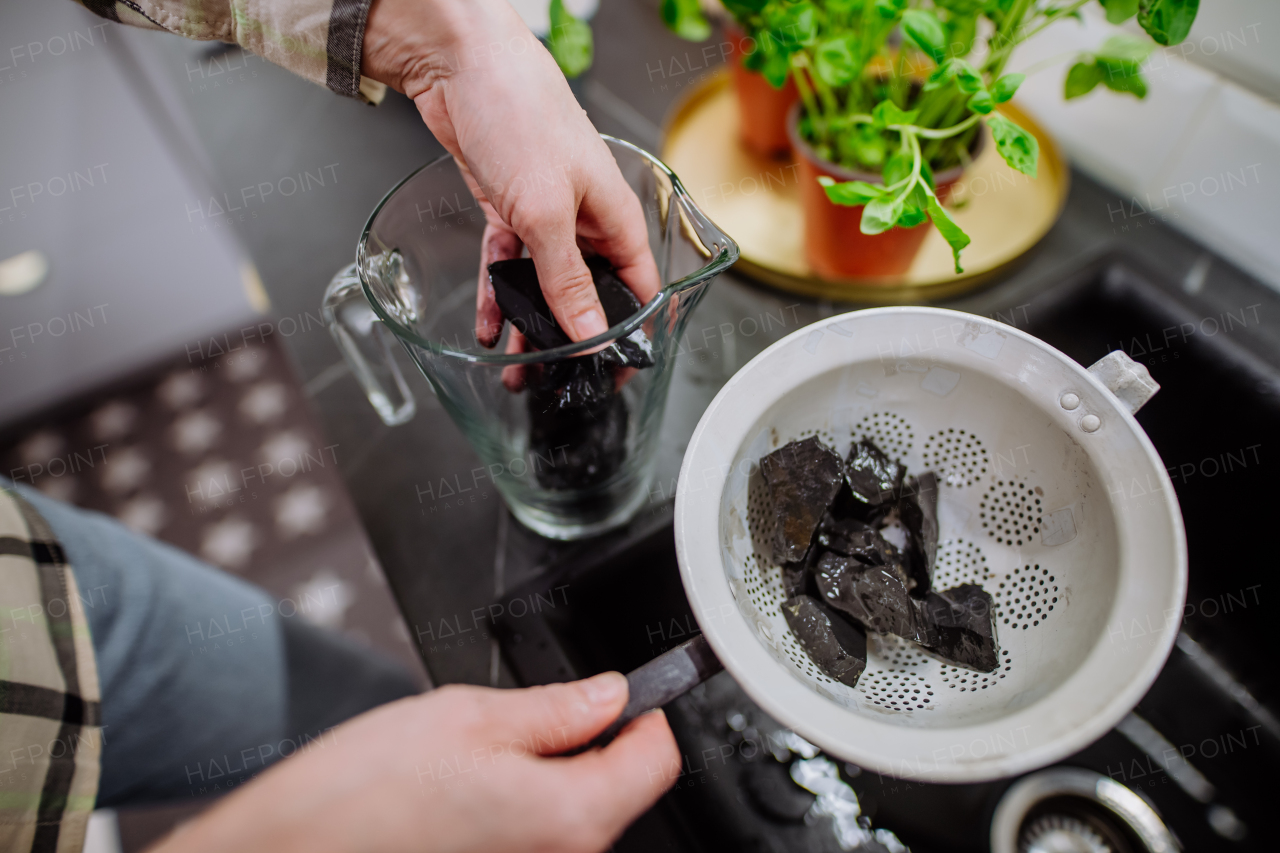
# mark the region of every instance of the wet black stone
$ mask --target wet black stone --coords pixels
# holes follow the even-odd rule
[[[562,408],[545,395],[554,395],[555,391],[530,391],[529,397],[531,466],[538,481],[544,488],[556,490],[583,489],[602,483],[618,471],[626,457],[626,441],[628,426],[628,408],[620,394],[610,394],[594,404]]]
[[[739,776],[739,782],[748,800],[755,809],[771,820],[783,823],[797,823],[803,820],[816,798],[813,794],[801,788],[791,779],[788,765],[771,759],[746,765]]]
[[[854,444],[846,461],[846,478],[854,498],[867,505],[878,506],[894,499],[900,491],[906,468],[899,463],[892,461],[871,441],[864,440]]]
[[[892,634],[911,640],[917,640],[921,637],[916,602],[912,600],[903,579],[891,567],[869,566],[853,558],[827,552],[820,557],[815,568],[815,578],[824,603],[850,615],[869,632]]]
[[[813,575],[806,561],[785,563],[782,568],[782,583],[785,597],[789,598],[802,594],[812,594],[811,590],[817,589],[814,584]]]
[[[571,342],[556,321],[541,289],[534,263],[529,257],[492,262],[488,267],[489,278],[494,290],[495,299],[505,319],[521,332],[534,349],[549,349],[565,345]]]
[[[543,365],[529,365],[525,372],[530,430],[531,465],[541,486],[557,490],[582,489],[601,484],[618,471],[626,456],[628,407],[617,391],[617,372],[620,367],[647,368],[654,364],[652,344],[640,329],[598,352]],[[572,343],[555,319],[542,292],[531,258],[497,261],[487,267],[497,303],[505,318],[521,331],[535,350],[551,349]],[[637,297],[617,276],[608,260],[595,256],[586,260],[610,326],[623,322],[643,307]]]
[[[506,319],[527,338],[534,349],[542,350],[567,345],[572,341],[558,324],[542,292],[532,258],[521,258],[493,262],[488,267],[490,281],[494,288],[495,300]],[[586,260],[609,325],[613,326],[623,322],[641,309],[642,305],[637,297],[616,274],[611,264],[605,258],[593,257]],[[584,360],[600,360],[609,365],[645,368],[654,364],[652,344],[640,329],[597,354],[579,357]]]
[[[821,521],[814,542],[823,549],[854,558],[868,565],[887,565],[900,560],[897,549],[883,538],[875,527],[855,518],[837,518],[829,511]]]
[[[808,551],[815,531],[842,482],[842,464],[838,455],[816,438],[811,437],[784,445],[761,460],[761,470],[770,498],[775,527],[773,541],[774,557],[780,563],[802,561]]]
[[[598,406],[615,394],[616,370],[601,359],[594,355],[577,357],[544,365],[534,365],[527,368],[526,385],[539,396],[538,403],[543,410]]]
[[[838,614],[832,613],[818,600],[806,595],[800,595],[782,602],[782,612],[792,633],[810,658],[824,674],[851,687],[855,686],[866,665],[866,635]]]
[[[935,566],[939,532],[937,516],[938,480],[933,472],[926,471],[915,477],[908,478],[903,487],[903,493],[898,503],[898,515],[908,534],[908,545],[905,562],[907,572],[914,582],[913,593],[920,597],[931,589]]]
[[[598,256],[586,259],[587,265],[592,274],[598,295],[610,326],[622,323],[640,310],[643,306],[638,297],[616,274],[611,264],[604,258]],[[637,329],[628,336],[619,340],[612,346],[602,351],[600,355],[607,362],[627,367],[644,368],[654,365],[653,345],[641,329]]]
[[[992,672],[999,666],[999,651],[996,635],[994,605],[991,597],[980,585],[964,584],[942,592],[930,592],[919,605],[922,633],[921,644],[949,663],[982,672]]]

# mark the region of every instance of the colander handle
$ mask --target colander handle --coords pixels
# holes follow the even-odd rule
[[[699,635],[662,654],[626,675],[630,691],[628,702],[619,717],[599,736],[592,742],[593,746],[608,743],[630,721],[677,698],[721,671],[723,667],[703,635]]]
[[[1122,350],[1115,350],[1096,362],[1088,368],[1088,372],[1104,384],[1108,389],[1133,415],[1154,396],[1160,387],[1151,376],[1145,365],[1135,361]]]

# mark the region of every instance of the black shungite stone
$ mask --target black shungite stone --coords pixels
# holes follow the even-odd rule
[[[549,349],[566,345],[571,342],[556,321],[541,289],[533,260],[529,257],[492,262],[488,267],[489,278],[494,290],[495,300],[504,316],[529,342],[535,349]]]
[[[595,404],[561,408],[544,396],[554,391],[530,391],[529,401],[531,466],[538,481],[544,488],[558,490],[580,489],[599,484],[617,472],[626,458],[627,406],[622,396],[614,392]]]
[[[810,658],[824,674],[851,687],[855,686],[866,665],[866,639],[864,634],[837,614],[829,613],[818,600],[806,595],[800,595],[782,602],[782,612],[792,633]]]
[[[856,443],[844,463],[815,437],[790,443],[760,461],[773,506],[775,558],[782,564],[783,612],[791,632],[823,673],[852,687],[866,664],[865,633],[891,634],[918,643],[947,663],[989,673],[999,667],[995,610],[991,595],[974,583],[939,592],[932,589],[939,540],[937,475],[929,471],[907,478],[905,466],[889,460],[871,441]],[[884,534],[891,526],[906,538],[900,551]]]
[[[846,462],[846,478],[854,498],[867,505],[878,506],[893,499],[900,491],[906,468],[899,463],[891,461],[875,444],[867,439],[854,444]]]
[[[915,583],[913,591],[918,597],[931,590],[936,558],[939,531],[937,518],[938,480],[933,472],[925,471],[917,477],[908,478],[904,485],[903,494],[898,503],[899,517],[908,534],[908,546],[905,563],[909,575]]]
[[[640,310],[643,306],[637,296],[616,274],[611,264],[604,258],[597,256],[586,260],[610,326],[622,323]],[[600,353],[601,358],[610,363],[625,367],[645,368],[653,365],[654,359],[651,342],[640,328],[620,340]]]
[[[857,519],[851,518],[838,519],[828,512],[820,522],[815,542],[825,550],[856,559],[865,564],[883,566],[899,561],[897,549],[883,538],[875,528]]]
[[[535,349],[542,350],[567,345],[572,341],[557,323],[543,293],[531,258],[521,258],[493,262],[488,267],[490,281],[494,288],[495,300],[506,319],[527,338]],[[613,326],[623,322],[641,309],[642,305],[636,296],[616,274],[611,264],[605,258],[594,257],[585,259],[609,325]],[[639,328],[626,338],[621,339],[598,353],[580,358],[601,360],[610,365],[641,368],[649,367],[654,363],[652,344]]]
[[[994,604],[990,595],[977,584],[964,584],[942,592],[930,592],[918,606],[923,630],[920,643],[947,662],[981,672],[992,672],[999,666],[999,650],[996,637]]]
[[[798,562],[804,559],[815,531],[842,482],[842,464],[840,458],[817,438],[811,437],[784,445],[761,460],[761,471],[769,494],[775,524],[773,541],[774,557],[779,562]]]
[[[829,552],[822,555],[815,567],[815,578],[824,603],[850,615],[869,632],[891,634],[917,642],[921,636],[916,602],[912,600],[903,579],[891,567],[869,566],[853,558]]]
[[[742,769],[739,781],[748,800],[755,809],[771,820],[784,823],[797,823],[802,821],[816,799],[814,795],[798,786],[791,778],[788,764],[769,760],[750,763]]]
[[[648,368],[655,363],[652,344],[640,328],[598,352],[524,369],[530,427],[531,465],[541,486],[557,490],[581,489],[600,484],[617,472],[626,456],[628,409],[616,386],[618,368]],[[572,343],[555,319],[542,292],[532,259],[522,258],[494,262],[487,267],[497,303],[505,318],[522,333],[535,350],[551,349]],[[602,257],[585,259],[610,326],[625,321],[643,307],[637,297],[616,275],[611,264]]]
[[[526,384],[540,395],[539,403],[545,408],[568,409],[572,408],[597,406],[615,394],[615,369],[594,355],[590,355],[529,367],[526,376]]]
[[[802,594],[809,594],[814,588],[813,575],[805,561],[784,564],[782,568],[782,583],[785,597],[789,598]]]

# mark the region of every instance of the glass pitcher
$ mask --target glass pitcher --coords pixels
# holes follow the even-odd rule
[[[553,539],[578,539],[624,524],[646,500],[677,347],[685,325],[711,280],[738,260],[738,246],[697,208],[675,175],[655,157],[625,141],[602,136],[644,209],[650,244],[664,288],[630,318],[588,341],[540,351],[504,355],[512,324],[506,322],[502,338],[492,350],[479,345],[474,332],[478,262],[485,219],[452,157],[446,155],[420,168],[391,190],[373,211],[362,234],[355,263],[341,270],[326,290],[322,309],[327,325],[377,413],[389,426],[409,422],[416,404],[390,350],[396,339],[417,364],[444,408],[467,437],[511,511],[526,527]],[[638,343],[649,350],[648,367],[619,367],[615,355]],[[594,390],[585,395],[563,392],[584,377],[595,377]]]

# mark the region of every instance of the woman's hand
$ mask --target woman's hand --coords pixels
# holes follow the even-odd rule
[[[306,851],[310,853],[399,853],[404,850],[437,853],[514,853],[542,851],[593,853],[607,849],[629,823],[650,807],[679,775],[681,758],[661,711],[633,720],[609,746],[572,757],[548,757],[590,741],[619,715],[627,700],[627,681],[619,673],[606,673],[584,681],[519,690],[448,686],[427,694],[394,702],[349,721],[273,768],[161,842],[159,851]]]
[[[585,340],[609,328],[581,253],[583,249],[610,259],[621,277],[646,304],[660,289],[656,265],[649,249],[643,209],[571,91],[558,66],[505,0],[373,0],[364,40],[363,73],[411,96],[429,129],[457,160],[489,220],[483,243],[477,305],[477,338],[491,347],[502,333],[502,315],[496,306],[485,268],[491,261],[519,256],[527,246],[549,304],[562,329],[574,340]]]

